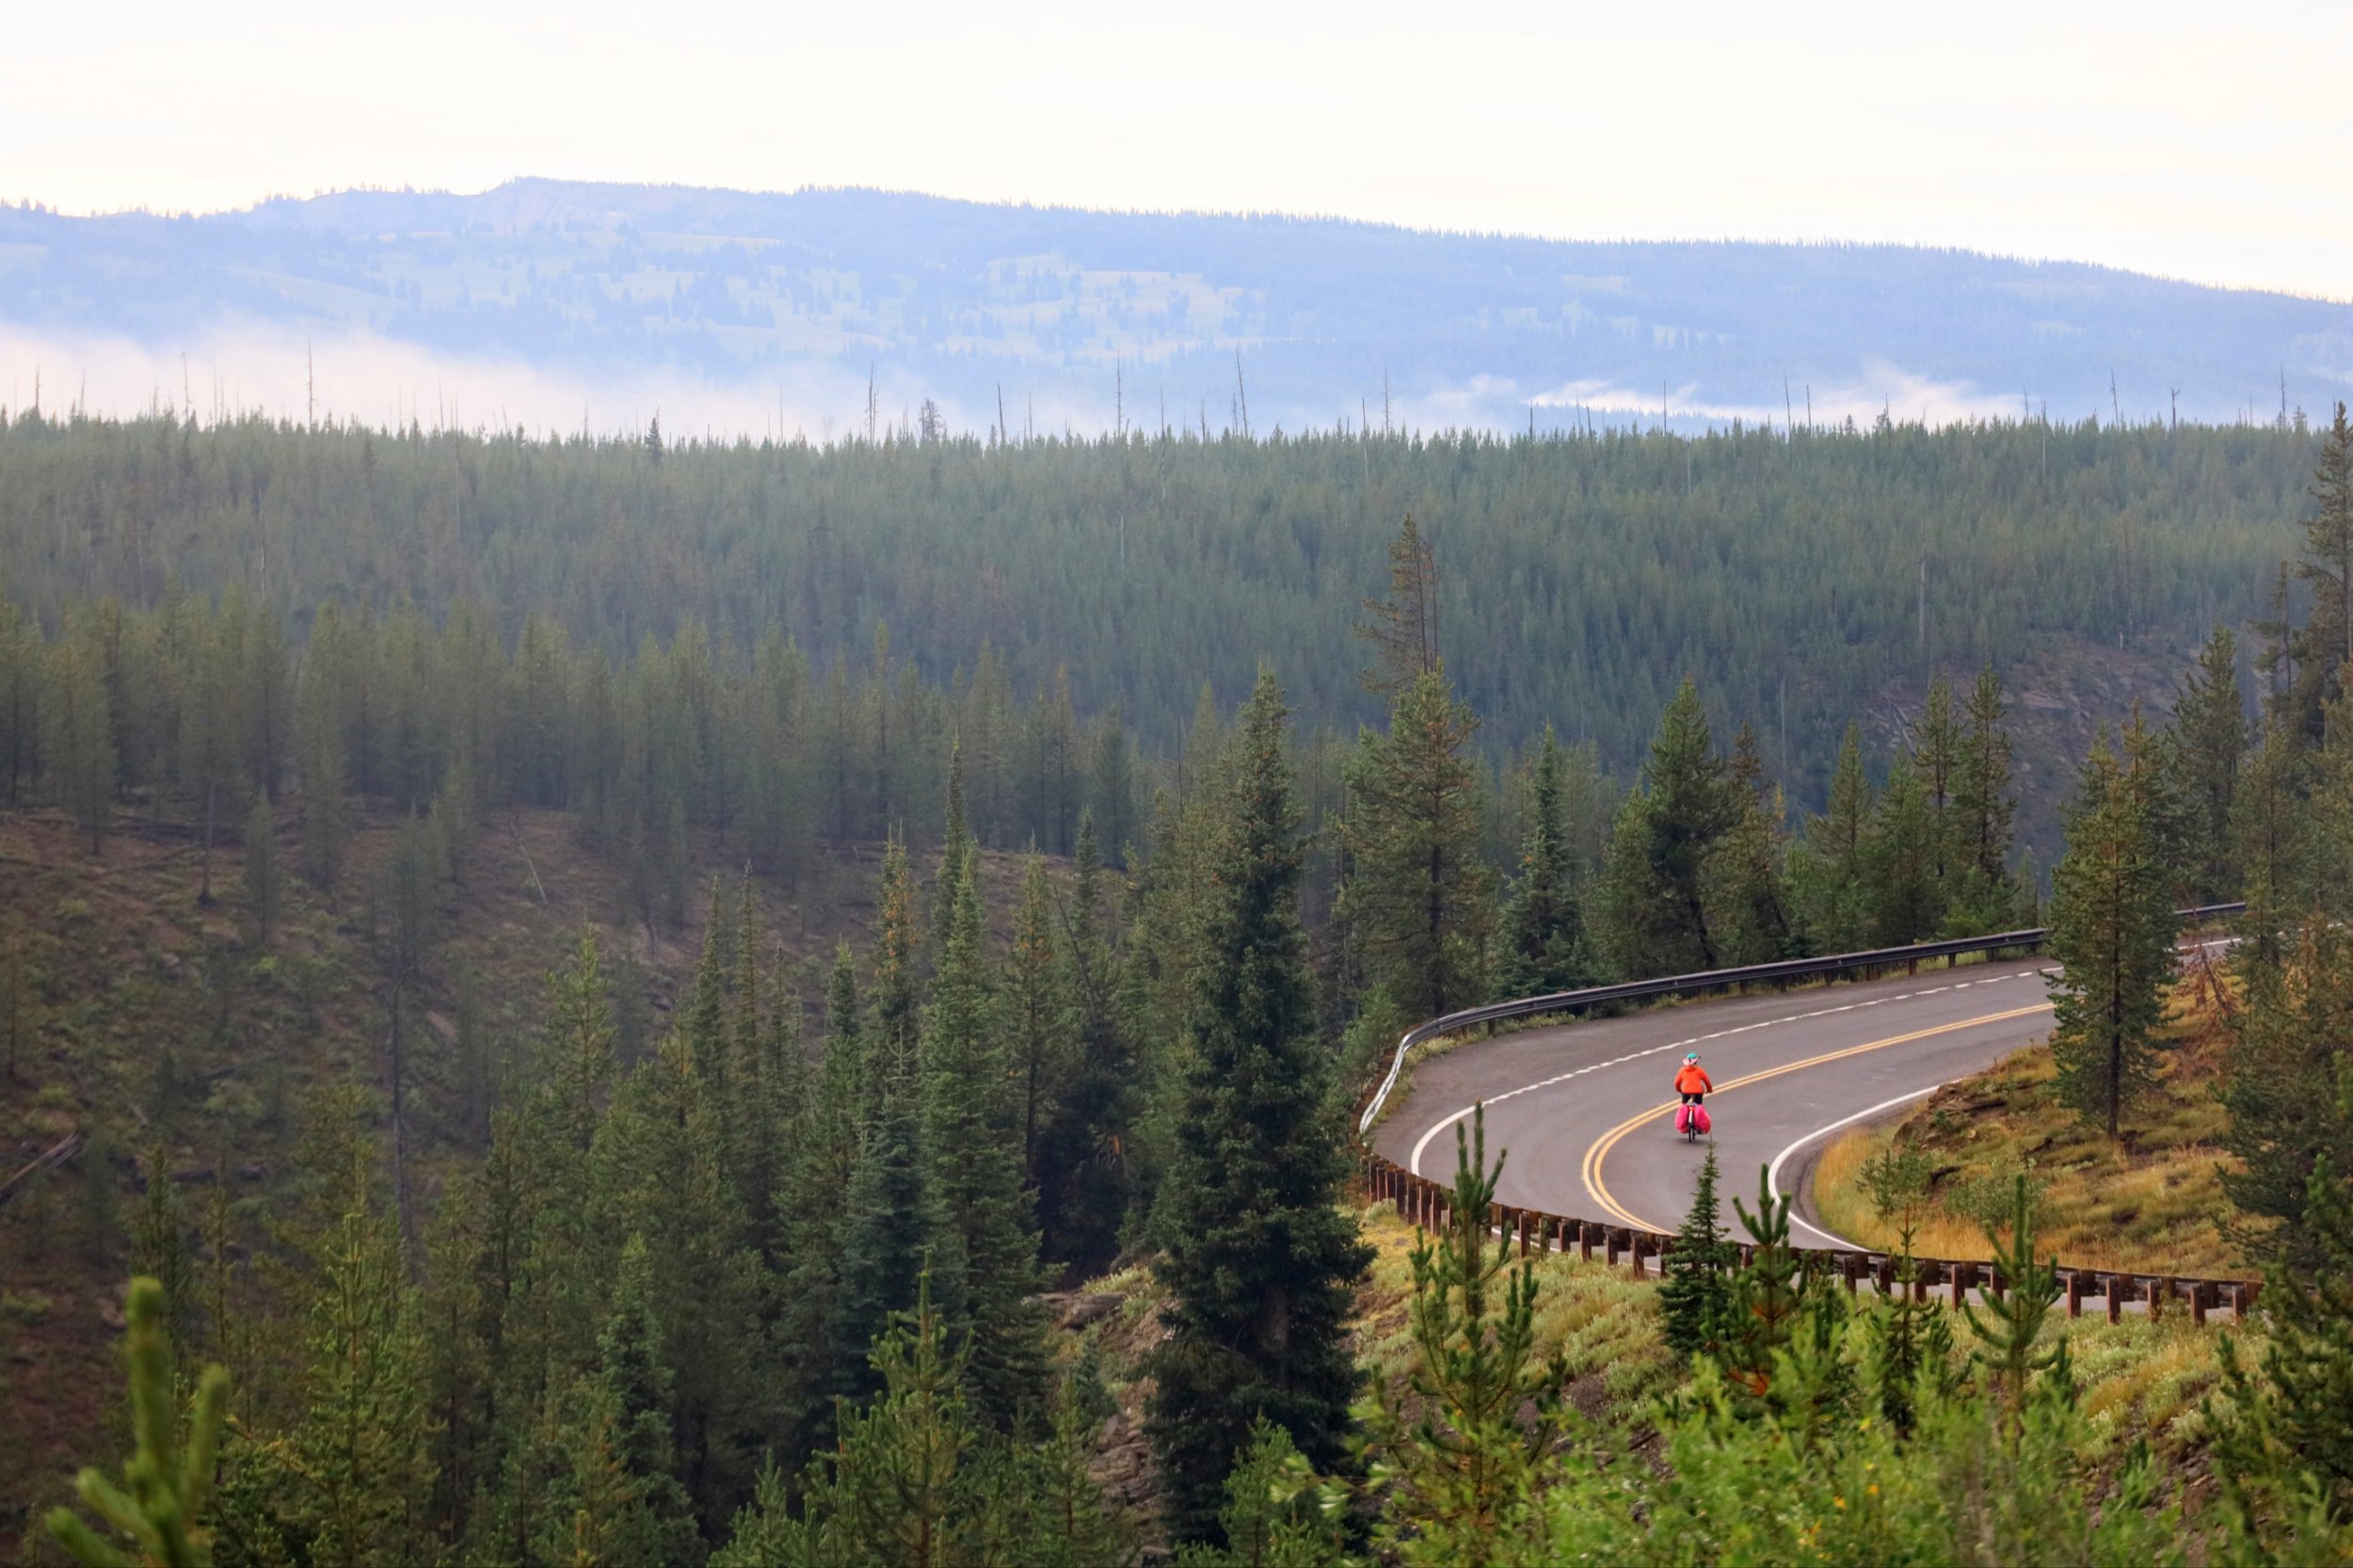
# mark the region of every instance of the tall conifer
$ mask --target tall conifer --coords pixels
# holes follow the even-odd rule
[[[1181,1541],[1214,1537],[1224,1483],[1259,1415],[1284,1429],[1312,1464],[1329,1472],[1345,1463],[1348,1411],[1360,1379],[1346,1339],[1353,1287],[1370,1256],[1337,1199],[1348,1167],[1328,1099],[1325,1060],[1314,1038],[1314,1005],[1299,917],[1298,813],[1284,743],[1287,710],[1272,672],[1262,672],[1242,719],[1215,858],[1215,893],[1205,914],[1202,962],[1187,1023],[1191,1042],[1169,1174],[1156,1221],[1163,1240],[1170,1337],[1152,1356],[1151,1430],[1161,1464],[1171,1532]]]

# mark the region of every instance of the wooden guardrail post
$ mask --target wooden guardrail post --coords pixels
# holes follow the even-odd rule
[[[1593,1258],[1593,1227],[1589,1221],[1577,1221],[1580,1261],[1591,1262]]]
[[[2066,1313],[2069,1320],[2080,1319],[2083,1298],[2082,1276],[2079,1271],[2070,1270],[2066,1272],[2065,1284]]]
[[[2105,1305],[2107,1320],[2112,1324],[2120,1322],[2124,1285],[2123,1276],[2113,1273],[2102,1275],[2105,1288]]]
[[[2201,1327],[2205,1325],[2207,1314],[2207,1302],[2208,1283],[2202,1280],[2193,1282],[2189,1293],[2190,1307],[2193,1323]]]
[[[1605,1226],[1603,1238],[1605,1266],[1615,1267],[1618,1262],[1619,1246],[1618,1233],[1615,1229]]]
[[[2158,1321],[2162,1315],[2163,1304],[2169,1282],[2162,1276],[2152,1276],[2148,1283],[2147,1292],[2148,1317],[2153,1323]]]
[[[1842,1253],[1839,1256],[1839,1265],[1846,1288],[1850,1296],[1856,1295],[1859,1288],[1859,1279],[1865,1260],[1861,1256],[1851,1253]]]

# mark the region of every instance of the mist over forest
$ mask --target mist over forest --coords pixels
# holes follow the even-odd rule
[[[520,179],[481,194],[351,190],[200,216],[70,216],[33,207],[0,208],[0,396],[119,413],[147,407],[329,413],[381,424],[620,431],[661,414],[676,431],[840,439],[914,423],[927,399],[953,430],[1008,435],[1179,427],[1207,432],[1314,428],[1576,430],[1595,423],[1675,427],[2033,418],[2256,423],[2320,408],[2353,383],[2353,305],[2186,284],[2095,265],[1893,246],[1561,241],[1432,232],[1310,216],[1089,212],[846,188],[777,194]]]

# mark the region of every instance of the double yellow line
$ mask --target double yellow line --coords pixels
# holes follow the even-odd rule
[[[1716,1086],[1716,1095],[1865,1053],[1950,1032],[2008,1021],[2050,1011],[2050,1003],[2043,1003],[1961,1020],[1854,1046],[1753,1073]],[[1614,1200],[1601,1176],[1602,1161],[1618,1144],[1641,1126],[1672,1113],[1680,1100],[1665,1102],[1639,1113],[1608,1131],[1585,1152],[1580,1174],[1589,1192],[1609,1218],[1634,1228],[1656,1230],[1672,1229],[1639,1218]]]

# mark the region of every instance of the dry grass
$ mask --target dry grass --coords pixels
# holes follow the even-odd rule
[[[1656,1285],[1635,1281],[1626,1271],[1550,1253],[1539,1260],[1536,1352],[1543,1357],[1557,1349],[1566,1353],[1578,1402],[1592,1415],[1610,1409],[1631,1414],[1649,1394],[1662,1390],[1679,1378],[1681,1367],[1659,1340]],[[1414,1289],[1410,1253],[1417,1232],[1386,1205],[1374,1205],[1359,1214],[1365,1239],[1376,1248],[1375,1260],[1358,1294],[1355,1332],[1358,1359],[1377,1380],[1394,1389],[1403,1384],[1415,1350],[1408,1312]]]
[[[1987,1072],[1945,1087],[1895,1126],[1857,1129],[1825,1149],[1815,1169],[1813,1197],[1829,1228],[1870,1245],[1888,1246],[1896,1240],[1893,1226],[1876,1216],[1860,1183],[1864,1163],[1899,1138],[1927,1153],[1934,1168],[1930,1210],[1914,1242],[1920,1255],[1945,1257],[1983,1256],[1987,1241],[1968,1200],[2018,1172],[2039,1188],[2039,1249],[2085,1267],[2228,1277],[2248,1272],[2247,1261],[2220,1228],[2231,1208],[2220,1185],[2228,1159],[2218,1144],[2227,1121],[2217,1093],[2224,1029],[2210,993],[2177,992],[2168,1028],[2170,1045],[2158,1081],[2127,1117],[2124,1137],[2112,1141],[2058,1103],[2050,1050],[2040,1044],[2016,1053]]]

